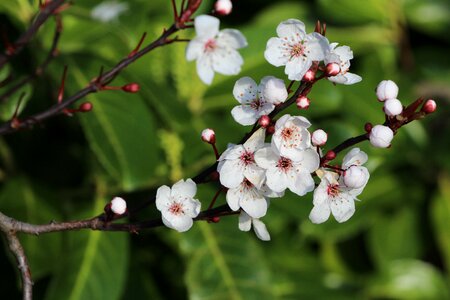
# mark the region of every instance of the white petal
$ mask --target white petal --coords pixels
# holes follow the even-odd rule
[[[306,172],[311,173],[315,171],[319,168],[320,163],[320,159],[319,155],[315,149],[310,148],[303,151],[302,150],[302,155],[301,166],[302,170]]]
[[[287,179],[285,173],[281,172],[278,168],[274,168],[272,169],[268,169],[266,173],[266,183],[268,187],[272,190],[276,192],[283,192],[287,187]]]
[[[292,117],[288,114],[286,114],[284,115],[278,119],[275,125],[275,130],[277,131],[281,128],[283,128],[290,119]]]
[[[216,50],[212,52],[212,66],[215,71],[221,74],[226,75],[235,75],[239,73],[241,69],[241,65],[243,64],[243,60],[240,54],[236,50],[230,49],[221,48],[217,48]]]
[[[238,186],[234,188],[228,189],[226,196],[226,199],[227,203],[232,210],[235,211],[239,210],[240,206],[240,200],[242,196],[242,193],[243,189],[241,185]]]
[[[172,186],[172,196],[178,197],[187,197],[191,198],[194,197],[197,191],[197,187],[195,183],[192,179],[188,178],[185,182],[183,179],[179,181]]]
[[[160,187],[159,187],[157,191],[156,197],[156,201],[155,201],[157,209],[162,212],[163,211],[169,206],[170,206],[171,200],[170,201],[171,190],[168,186],[164,185]]]
[[[339,75],[328,77],[329,82],[330,81],[338,84],[346,84],[347,80],[347,79],[344,75],[340,74],[337,74]]]
[[[340,46],[336,48],[332,51],[335,53],[340,56],[340,60],[345,61],[347,61],[353,59],[353,53],[350,47],[346,46]]]
[[[255,110],[248,106],[240,105],[235,107],[231,110],[231,114],[235,121],[240,124],[244,126],[246,126],[255,124],[259,117],[259,116]]]
[[[237,49],[242,48],[247,46],[247,41],[245,37],[239,30],[231,29],[225,29],[221,31],[220,31],[216,40],[219,46],[232,47],[230,48]]]
[[[354,214],[355,210],[355,205],[353,197],[345,193],[341,192],[338,196],[331,199],[330,204],[331,210],[333,215],[338,222],[341,223],[346,221]]]
[[[230,160],[238,159],[245,150],[245,148],[241,145],[237,145],[229,144],[229,146],[222,154],[219,158],[218,161],[221,161],[225,159]]]
[[[195,199],[185,199],[183,202],[183,208],[185,215],[191,218],[193,218],[197,217],[200,212],[201,208],[201,204],[199,200]]]
[[[298,58],[298,57],[292,59],[286,63],[285,72],[288,76],[289,80],[301,80],[312,64],[312,62],[309,58]]]
[[[265,169],[274,168],[279,158],[279,156],[273,152],[272,148],[270,146],[266,146],[266,147],[260,149],[256,152],[254,157],[256,162],[258,166]]]
[[[347,72],[344,76],[346,79],[345,85],[349,85],[357,83],[361,81],[363,79],[360,76],[352,73]]]
[[[212,38],[216,35],[217,35],[219,31],[220,21],[219,19],[211,16],[205,15],[200,15],[195,18],[194,23],[195,28],[197,37],[198,36],[208,38]]]
[[[244,176],[254,185],[258,188],[260,188],[265,178],[265,170],[259,167],[255,164],[250,164],[252,165],[247,165],[244,170]]]
[[[264,51],[264,56],[267,61],[271,64],[277,67],[281,66],[286,65],[289,59],[289,55],[284,55],[283,48],[283,40],[275,37],[273,37],[268,40],[265,52]]]
[[[197,66],[197,72],[201,80],[206,84],[211,84],[214,77],[214,71],[213,69],[210,55],[203,55],[197,59],[196,68]]]
[[[302,39],[305,34],[305,27],[304,23],[298,20],[294,19],[288,19],[278,25],[276,30],[279,37],[288,37],[297,36],[297,33]]]
[[[204,48],[204,44],[202,40],[203,39],[196,39],[198,38],[191,40],[187,46],[186,51],[186,58],[189,62],[190,61],[197,59],[201,56],[202,56]]]
[[[265,134],[265,130],[263,128],[259,128],[243,145],[244,147],[247,151],[254,152],[259,149],[263,147],[264,145]]]
[[[306,45],[308,53],[308,58],[314,61],[320,61],[324,59],[329,50],[329,43],[327,39],[325,37],[318,33],[314,32],[307,35],[306,40],[307,38],[307,45]]]
[[[309,217],[312,223],[317,224],[319,224],[324,222],[329,219],[330,213],[330,207],[327,205],[315,205],[311,211]]]
[[[251,78],[249,77],[243,77],[236,81],[236,82],[233,89],[233,95],[239,102],[240,103],[247,103],[252,101],[257,98],[257,85],[255,81]]]
[[[242,231],[249,231],[251,228],[251,223],[252,219],[251,218],[248,214],[243,211],[242,210],[239,216],[239,229]]]
[[[355,165],[360,166],[367,162],[368,158],[367,154],[356,147],[357,148],[353,148],[344,156],[342,166],[345,169],[349,168],[350,166]]]
[[[269,241],[270,239],[270,235],[267,229],[265,224],[261,221],[257,219],[254,219],[252,220],[255,233],[259,239],[265,241]]]
[[[243,169],[238,160],[228,160],[223,163],[223,164],[220,170],[218,170],[220,175],[220,180],[221,184],[228,188],[234,188],[236,187],[243,181],[244,177],[243,173]]]
[[[299,172],[294,178],[288,181],[288,185],[290,190],[296,194],[300,196],[302,196],[311,191],[314,190],[315,184],[313,179],[310,173],[303,172]]]
[[[247,189],[247,193],[242,197],[240,201],[240,205],[245,212],[251,217],[254,218],[258,218],[262,217],[266,214],[267,210],[267,202],[263,195],[259,193],[256,189],[252,188],[254,189],[248,190]]]
[[[188,230],[192,227],[193,223],[193,219],[188,216],[184,215],[180,215],[178,216],[174,216],[173,218],[167,219],[170,223],[173,229],[177,230],[179,232],[184,232]]]

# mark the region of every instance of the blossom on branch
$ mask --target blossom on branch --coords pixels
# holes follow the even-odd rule
[[[289,80],[301,80],[311,66],[313,61],[320,61],[324,59],[329,49],[329,42],[325,37],[318,33],[314,32],[306,35],[304,22],[294,19],[288,19],[278,25],[277,30],[278,37],[274,37],[270,38],[267,44],[264,56],[269,63],[277,67],[281,66],[285,66],[285,72],[288,76]]]
[[[341,84],[348,85],[354,84],[359,82],[363,79],[358,75],[348,72],[350,65],[350,60],[353,59],[353,53],[349,46],[341,46],[337,47],[338,43],[331,43],[330,46],[329,51],[325,57],[324,62],[326,65],[334,63],[339,64],[340,70],[337,75],[328,77],[328,81],[329,80],[335,83]]]
[[[196,32],[196,37],[190,41],[186,49],[186,58],[188,61],[197,60],[197,72],[201,80],[207,84],[211,84],[214,77],[214,72],[226,75],[234,75],[239,74],[243,60],[237,50],[247,46],[247,41],[240,31],[233,29],[226,29],[219,31],[220,20],[214,17],[206,15],[201,15],[195,18],[194,24]]]
[[[255,233],[258,238],[263,241],[270,241],[270,235],[267,229],[265,224],[257,218],[253,218],[243,211],[242,210],[239,216],[239,229],[242,231],[250,231],[252,224]]]
[[[268,206],[268,201],[265,197],[262,191],[258,189],[248,180],[244,179],[242,183],[236,187],[228,189],[226,196],[226,199],[229,206],[233,211],[237,211],[241,208],[249,215],[253,218],[258,218],[262,217],[266,214]]]
[[[181,180],[176,183],[170,189],[168,186],[164,185],[158,188],[156,198],[156,206],[159,211],[161,211],[163,224],[168,227],[176,230],[180,232],[184,232],[190,229],[193,224],[193,218],[197,217],[200,212],[201,204],[198,200],[193,198],[197,192],[197,187],[194,181],[190,179],[185,180],[187,181]]]

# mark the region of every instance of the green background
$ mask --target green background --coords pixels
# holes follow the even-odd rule
[[[286,79],[282,68],[275,68],[266,62],[263,55],[267,40],[275,34],[276,26],[285,19],[296,18],[305,22],[310,32],[316,19],[326,22],[328,40],[352,47],[354,54],[351,71],[362,76],[364,81],[353,86],[334,86],[328,81],[318,82],[310,95],[312,103],[307,112],[289,108],[288,113],[305,115],[312,123],[314,129],[321,128],[329,133],[328,150],[347,138],[363,133],[364,122],[383,123],[384,117],[373,90],[382,79],[393,79],[400,87],[399,98],[405,106],[419,97],[436,99],[438,111],[422,121],[410,124],[399,131],[389,149],[374,149],[366,142],[359,145],[369,156],[370,181],[357,204],[356,214],[342,225],[331,219],[322,225],[313,225],[307,217],[312,206],[312,194],[300,198],[288,192],[284,198],[273,201],[264,220],[272,236],[271,242],[261,242],[252,234],[238,231],[236,216],[224,218],[217,224],[198,222],[188,233],[180,234],[164,227],[136,234],[83,231],[20,237],[30,262],[36,299],[338,299],[450,299],[450,162],[448,158],[450,141],[449,103],[450,99],[450,13],[448,0],[383,0],[253,1],[237,0],[231,15],[222,19],[221,28],[238,28],[247,37],[249,46],[241,51],[245,62],[240,75],[227,77],[217,74],[211,87],[203,85],[196,75],[195,64],[186,62],[184,55],[186,44],[177,43],[155,50],[131,66],[114,81],[115,86],[137,81],[142,87],[138,94],[107,91],[90,95],[81,101],[91,101],[94,107],[92,112],[71,117],[59,116],[33,128],[0,138],[0,211],[20,220],[33,223],[79,219],[96,216],[113,196],[122,195],[131,207],[152,196],[160,185],[191,177],[214,162],[213,152],[198,136],[206,126],[215,129],[219,150],[224,150],[228,142],[237,142],[248,129],[236,124],[229,113],[237,103],[231,92],[235,81],[242,76],[251,76],[257,81],[268,74]],[[60,55],[52,62],[44,76],[25,88],[27,104],[20,115],[25,116],[45,109],[54,103],[64,65],[69,65],[65,96],[73,94],[98,74],[100,67],[110,68],[133,49],[143,32],[148,32],[146,41],[151,41],[173,22],[169,0],[127,0],[129,9],[114,22],[103,24],[90,18],[90,11],[97,1],[79,0],[62,14],[64,27],[59,47]],[[0,75],[3,79],[10,70],[17,80],[31,71],[44,59],[51,44],[54,23],[51,19],[17,58]],[[37,1],[13,0],[0,2],[0,22],[12,41],[25,30],[36,10]],[[1,299],[20,299],[20,283],[16,264],[3,241],[0,257]],[[206,209],[217,187],[213,184],[199,186],[198,197]],[[19,92],[0,108],[0,118],[8,121],[18,99]],[[139,215],[138,220],[159,217],[152,205]],[[199,10],[209,12],[214,2],[206,0]],[[192,29],[178,34],[184,38],[193,37]],[[225,204],[223,195],[218,201]]]

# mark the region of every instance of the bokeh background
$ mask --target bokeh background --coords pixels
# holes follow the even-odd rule
[[[357,205],[356,214],[342,225],[331,219],[323,225],[314,225],[307,219],[312,206],[312,194],[301,198],[288,192],[284,198],[272,201],[268,214],[263,218],[272,236],[271,242],[261,242],[252,233],[238,231],[236,216],[224,218],[217,224],[198,222],[188,233],[180,234],[164,227],[136,234],[83,231],[20,237],[30,261],[36,299],[341,299],[450,299],[450,159],[450,106],[450,13],[448,0],[378,0],[256,1],[236,0],[232,14],[222,19],[222,27],[238,28],[247,37],[249,46],[241,51],[245,61],[239,76],[216,76],[211,86],[204,85],[197,77],[194,64],[184,59],[185,44],[178,43],[157,49],[131,66],[114,81],[115,86],[137,81],[142,87],[138,94],[106,91],[86,97],[95,106],[92,112],[68,117],[60,116],[34,128],[0,138],[0,211],[20,220],[35,223],[88,218],[98,214],[113,196],[122,195],[132,206],[152,196],[160,185],[191,177],[215,161],[209,146],[201,142],[198,134],[206,127],[215,128],[219,149],[224,150],[228,142],[237,142],[248,129],[235,124],[229,111],[237,103],[231,93],[235,81],[242,76],[251,76],[258,82],[265,74],[287,79],[281,69],[269,65],[262,56],[267,40],[274,35],[276,26],[285,19],[296,18],[305,22],[310,32],[317,18],[327,23],[327,38],[353,49],[352,71],[362,76],[364,81],[353,86],[334,86],[329,82],[319,82],[311,94],[312,104],[308,111],[288,110],[291,114],[302,114],[312,121],[313,129],[322,128],[329,133],[329,148],[348,138],[362,133],[365,122],[381,123],[385,120],[374,90],[379,81],[390,78],[400,86],[399,99],[406,105],[419,97],[436,99],[438,111],[422,121],[413,123],[399,130],[390,149],[374,149],[366,142],[359,145],[369,156],[370,180]],[[144,31],[148,33],[146,41],[151,41],[173,22],[169,0],[122,0],[129,8],[114,21],[103,23],[91,18],[91,9],[102,1],[78,0],[62,14],[64,27],[57,57],[43,76],[24,88],[27,99],[22,116],[42,110],[54,104],[64,64],[69,66],[66,97],[87,85],[103,65],[107,70],[133,49]],[[10,72],[17,78],[29,73],[44,59],[51,44],[54,23],[51,19],[40,31],[30,45],[0,73],[3,78]],[[0,24],[12,41],[25,30],[36,10],[37,0],[0,1]],[[20,284],[16,264],[3,241],[0,257],[1,299],[20,299]],[[217,187],[211,184],[199,186],[198,197],[206,208]],[[10,119],[20,91],[0,109],[2,121]],[[153,205],[135,218],[142,219],[159,217]],[[213,1],[203,1],[200,11],[211,12]],[[185,30],[179,37],[193,37],[193,30]],[[218,201],[225,204],[223,195]]]

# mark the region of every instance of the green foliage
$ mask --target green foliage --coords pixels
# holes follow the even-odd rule
[[[450,271],[450,163],[448,159],[449,139],[450,64],[448,60],[449,1],[328,0],[306,1],[235,1],[234,13],[222,19],[221,28],[238,28],[246,36],[249,46],[241,51],[245,62],[239,76],[216,75],[212,86],[206,86],[198,78],[194,62],[185,61],[185,43],[176,43],[156,49],[127,68],[110,84],[118,87],[131,82],[140,83],[140,93],[131,94],[120,91],[103,91],[91,94],[81,101],[91,101],[93,111],[70,118],[62,115],[28,131],[21,131],[0,140],[0,211],[22,221],[41,224],[56,220],[70,220],[97,216],[112,196],[123,195],[131,207],[152,196],[159,186],[193,176],[216,161],[210,146],[200,141],[200,131],[207,127],[215,129],[219,151],[223,151],[229,142],[236,143],[251,128],[238,125],[231,117],[230,110],[237,103],[231,93],[235,81],[242,76],[250,76],[258,82],[266,75],[273,75],[288,81],[282,69],[268,64],[263,55],[267,40],[275,34],[278,23],[289,18],[301,19],[311,32],[317,19],[327,23],[327,36],[330,41],[350,46],[355,54],[351,71],[362,76],[364,81],[354,86],[335,86],[324,79],[311,92],[312,105],[306,112],[289,108],[288,113],[305,115],[313,124],[313,129],[322,128],[329,133],[328,150],[345,139],[362,133],[365,122],[382,123],[384,118],[373,91],[380,79],[394,79],[400,87],[399,99],[406,105],[421,96],[437,100],[439,111],[422,122],[412,123],[399,131],[390,149],[375,149],[364,143],[357,145],[369,154],[370,181],[356,206],[356,214],[342,225],[333,220],[316,226],[307,219],[312,206],[312,194],[301,198],[288,192],[284,198],[273,200],[264,220],[273,239],[269,243],[257,240],[253,232],[243,233],[237,229],[237,216],[223,217],[219,223],[197,222],[189,232],[182,234],[163,228],[129,238],[127,233],[106,233],[86,230],[37,236],[20,235],[31,266],[37,299],[408,299],[448,299]],[[127,12],[109,24],[91,19],[90,11],[99,1],[77,0],[63,15],[64,30],[58,48],[61,54],[49,66],[44,76],[24,87],[26,95],[20,109],[20,118],[54,105],[64,64],[69,66],[65,92],[66,98],[84,87],[99,74],[99,68],[110,69],[136,46],[143,32],[147,32],[146,45],[172,23],[170,2],[166,0],[129,0]],[[0,71],[0,82],[11,72],[15,81],[24,77],[43,61],[52,42],[54,25],[51,21],[42,27],[30,45],[6,68]],[[0,1],[0,17],[11,30],[9,37],[13,42],[30,22],[38,0]],[[5,299],[18,298],[17,279],[4,269],[0,286]],[[18,92],[0,107],[0,118],[5,121],[11,118],[22,90]],[[199,197],[204,210],[215,192],[210,184],[199,187]],[[139,215],[143,221],[159,216],[153,205]],[[14,270],[16,264],[10,256],[2,255],[0,265]],[[193,38],[193,29],[179,32],[179,38]],[[204,1],[200,11],[209,12],[214,1]],[[226,204],[223,194],[216,205]],[[0,86],[0,94],[7,90]]]

